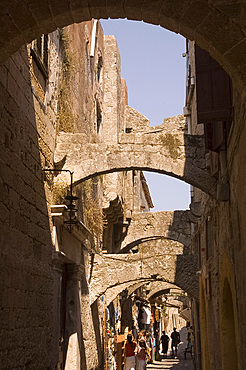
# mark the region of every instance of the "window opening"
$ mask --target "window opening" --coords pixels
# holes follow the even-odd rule
[[[100,84],[101,70],[102,72],[103,61],[100,49],[98,52],[97,72],[97,79]]]
[[[97,100],[96,105],[96,128],[97,134],[99,134],[102,121],[102,117],[101,108],[99,103]]]
[[[34,93],[39,100],[43,103],[45,102],[45,96],[48,79],[48,36],[47,34],[40,37],[32,42],[30,51],[31,57],[30,64],[31,72],[32,86],[34,90]]]

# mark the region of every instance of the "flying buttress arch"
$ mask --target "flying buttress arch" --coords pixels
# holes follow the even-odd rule
[[[184,181],[200,189],[216,198],[217,179],[209,174],[206,168],[204,141],[203,137],[185,134],[173,134],[163,131],[154,132],[126,134],[122,134],[118,144],[93,143],[86,143],[85,138],[83,134],[77,134],[61,133],[58,138],[55,155],[56,169],[68,169],[74,172],[74,182],[77,183],[83,182],[89,178],[104,174],[128,170],[146,170],[166,174]]]
[[[192,255],[183,253],[183,244],[168,240],[159,239],[159,243],[150,241],[142,244],[143,250],[135,254],[115,254],[95,255],[90,286],[91,298],[92,303],[97,298],[106,293],[108,289],[120,286],[131,285],[138,282],[158,281],[171,283],[178,286],[192,296],[198,297],[198,281],[195,273],[197,264],[196,257]]]
[[[173,288],[180,289],[179,287],[170,283],[165,282],[161,281],[155,281],[150,279],[150,280],[139,281],[135,282],[130,282],[126,283],[110,288],[108,288],[105,294],[105,300],[108,304],[116,298],[120,293],[126,289],[128,290],[128,296],[132,294],[134,291],[142,286],[147,284],[149,292],[147,297],[148,299],[150,298],[158,292],[161,294],[161,291],[165,291],[169,290]]]
[[[122,243],[121,251],[122,253],[127,252],[134,247],[149,240],[164,238],[180,242],[187,247],[190,245],[191,229],[190,224],[192,220],[192,216],[191,212],[187,210],[188,211],[171,211],[149,212],[133,213],[127,232],[126,236]]]

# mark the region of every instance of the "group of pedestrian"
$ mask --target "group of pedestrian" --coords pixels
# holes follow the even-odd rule
[[[151,357],[151,350],[149,342],[147,332],[143,331],[138,334],[137,342],[134,340],[132,334],[128,334],[126,344],[125,342],[124,354],[125,370],[146,370],[147,362]],[[171,337],[172,343],[171,341],[172,356],[177,357],[177,352],[178,346],[180,342],[180,336],[179,332],[177,332],[176,328],[173,328],[173,332],[171,333]],[[165,358],[167,357],[167,353],[170,339],[168,335],[165,334],[164,330],[160,339],[162,344],[162,352]]]
[[[125,370],[146,370],[148,355],[149,351],[149,347],[147,343],[146,333],[141,331],[138,335],[138,339],[137,344],[133,339],[132,334],[128,334],[127,337],[127,341],[125,345],[124,353],[125,361]]]
[[[138,334],[137,342],[133,340],[132,334],[127,334],[127,339],[124,350],[124,354],[125,370],[146,370],[147,362],[151,357],[151,350],[149,341],[147,333],[143,331]],[[179,332],[177,332],[176,328],[173,328],[173,332],[171,334],[171,342],[172,356],[177,357],[177,352],[178,346],[180,342],[180,336]],[[167,357],[167,353],[170,339],[168,335],[165,334],[164,330],[160,339],[162,343],[162,352],[165,358]]]
[[[176,328],[173,328],[173,332],[171,333],[171,337],[172,343],[171,341],[172,356],[178,357],[177,356],[177,352],[178,346],[180,342],[180,336],[179,332],[177,332]],[[167,334],[166,335],[164,330],[160,339],[162,344],[162,352],[165,358],[167,357],[167,354],[169,343],[170,338],[169,337]]]

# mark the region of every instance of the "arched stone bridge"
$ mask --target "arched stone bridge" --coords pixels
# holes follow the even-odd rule
[[[149,301],[150,299],[166,293],[170,290],[172,289],[178,291],[182,291],[181,288],[173,284],[165,282],[159,282],[153,281],[149,283],[147,287],[148,291],[147,298]]]
[[[104,296],[106,301],[107,305],[112,301],[122,292],[126,289],[128,290],[128,295],[129,295],[137,289],[147,283],[147,284],[152,280],[146,279],[141,279],[143,280],[139,280],[127,282],[108,288]]]
[[[91,177],[113,172],[136,169],[156,172],[172,176],[188,183],[200,189],[214,197],[216,196],[216,191],[217,179],[209,174],[206,168],[205,159],[205,155],[204,140],[203,136],[197,136],[185,134],[173,134],[164,130],[152,132],[151,131],[125,134],[121,134],[119,138],[119,144],[91,143],[86,143],[84,134],[77,134],[61,133],[57,140],[57,145],[55,155],[56,169],[68,169],[74,172],[74,182],[81,182]]]
[[[178,286],[185,291],[192,297],[198,297],[198,280],[196,275],[197,267],[197,263],[196,256],[184,253],[183,244],[165,239],[154,240],[143,243],[137,254],[115,254],[95,255],[90,283],[91,302],[107,292],[107,290],[116,287],[120,287],[120,291],[124,290],[127,285],[131,285],[139,282],[158,281],[171,283]]]
[[[180,289],[179,287],[173,284],[167,282],[161,281],[160,280],[156,281],[150,278],[151,279],[147,279],[135,282],[129,282],[109,288],[107,290],[104,296],[106,301],[107,305],[117,297],[120,293],[126,289],[128,290],[128,295],[132,294],[135,290],[142,286],[147,284],[147,285],[149,292],[147,298],[148,299],[152,297],[154,295],[160,295],[164,292],[170,289]]]
[[[75,0],[71,1],[63,0],[48,0],[44,2],[38,0],[12,1],[14,0],[1,1],[0,22],[1,26],[0,33],[0,63],[5,60],[23,45],[37,38],[43,33],[45,34],[73,23],[85,21],[94,18],[126,18],[136,20],[142,20],[148,23],[159,25],[172,31],[181,34],[188,39],[195,40],[199,46],[210,52],[213,56],[231,76],[235,86],[244,88],[246,84],[246,76],[244,68],[246,64],[245,41],[245,2],[234,2],[227,0],[218,1],[214,0],[187,1],[179,0],[153,1],[149,0],[143,1],[128,0],[124,1],[112,0],[93,0],[87,1]]]
[[[150,212],[133,213],[127,232],[126,236],[122,243],[121,252],[128,252],[132,248],[137,245],[145,241],[153,239],[164,238],[177,241],[188,247],[190,244],[190,240],[191,230],[190,226],[191,218],[191,212],[187,210],[188,211],[172,211]]]

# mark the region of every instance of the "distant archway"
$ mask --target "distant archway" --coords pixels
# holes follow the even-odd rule
[[[131,282],[126,283],[110,288],[108,288],[105,294],[105,300],[107,303],[107,305],[117,297],[122,291],[126,289],[128,290],[128,294],[129,296],[137,289],[147,284],[149,293],[148,292],[147,299],[149,299],[153,298],[153,296],[158,296],[162,294],[162,292],[165,292],[170,290],[171,289],[177,289],[181,290],[181,288],[176,285],[166,282],[161,281],[145,280],[144,281],[140,280],[141,281]]]
[[[130,224],[128,228],[126,236],[122,243],[121,252],[127,252],[136,246],[149,240],[166,239],[177,241],[188,247],[191,241],[190,237],[191,231],[191,227],[192,215],[190,211],[161,211],[157,212],[139,212],[133,213]]]
[[[131,285],[138,283],[146,283],[152,281],[158,281],[162,284],[164,282],[178,286],[192,297],[198,297],[198,288],[197,277],[195,273],[197,260],[190,255],[183,253],[183,247],[181,243],[168,240],[160,240],[158,244],[153,245],[151,241],[142,244],[143,250],[135,254],[113,254],[95,255],[92,272],[90,285],[91,299],[91,303],[100,296],[106,294],[109,289],[115,293],[119,292]]]
[[[148,299],[150,300],[160,296],[160,295],[169,293],[171,289],[179,290],[181,293],[182,289],[178,286],[170,283],[164,282],[151,282],[148,284],[148,288],[149,292],[147,296]]]

